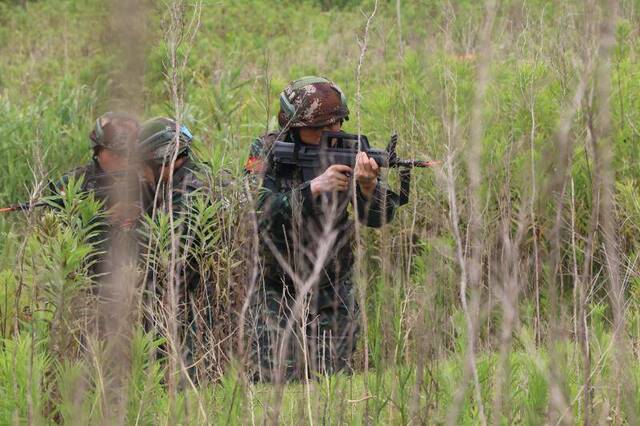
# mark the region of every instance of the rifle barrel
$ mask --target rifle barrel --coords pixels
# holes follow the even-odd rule
[[[45,203],[41,202],[37,202],[32,204],[28,203],[22,203],[11,205],[7,207],[3,208],[0,208],[0,213],[5,213],[17,211],[19,210],[26,211],[30,210],[33,207],[40,207],[46,205]]]
[[[394,162],[394,167],[415,168],[426,168],[435,166],[441,163],[438,161],[411,160],[398,160]]]

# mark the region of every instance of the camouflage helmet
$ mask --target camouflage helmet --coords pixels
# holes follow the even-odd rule
[[[139,122],[134,116],[124,112],[107,112],[96,119],[95,126],[89,136],[91,143],[91,147],[95,150],[99,148],[106,148],[120,152],[125,152],[132,148],[137,139],[140,128]]]
[[[286,87],[280,95],[280,111],[278,115],[279,123],[282,129],[305,127],[321,127],[331,125],[344,119],[348,120],[349,111],[345,95],[337,85],[325,78],[313,76],[306,76],[292,82]]]
[[[143,123],[141,127],[138,146],[140,151],[146,160],[152,160],[160,163],[169,161],[176,133],[179,129],[178,146],[178,155],[189,154],[192,140],[192,135],[187,127],[183,125],[178,129],[176,121],[170,118],[164,117],[157,117],[148,120]]]

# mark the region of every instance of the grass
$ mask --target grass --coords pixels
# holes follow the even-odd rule
[[[225,172],[235,183],[220,190],[226,202],[196,205],[192,215],[203,246],[194,249],[211,284],[216,315],[214,359],[205,384],[172,388],[169,364],[156,360],[156,353],[167,341],[132,326],[120,383],[106,343],[85,338],[96,306],[88,291],[96,203],[70,191],[67,209],[0,216],[0,423],[93,423],[114,420],[129,424],[263,423],[278,419],[284,423],[469,424],[508,424],[635,423],[640,403],[637,341],[640,336],[640,299],[637,260],[640,251],[638,189],[640,150],[640,54],[637,1],[618,1],[613,50],[604,49],[608,2],[500,1],[486,47],[481,44],[486,4],[474,1],[407,1],[381,2],[371,25],[362,75],[356,74],[366,19],[375,1],[237,1],[203,1],[200,26],[179,76],[184,85],[184,106],[179,112],[194,134],[197,155],[208,164],[203,178],[212,184]],[[311,383],[286,385],[281,402],[275,386],[247,384],[237,352],[236,320],[251,271],[253,236],[240,170],[253,138],[276,126],[277,96],[287,82],[304,74],[320,74],[335,80],[348,95],[352,116],[345,130],[357,130],[355,109],[361,108],[361,127],[376,147],[384,147],[392,132],[399,132],[401,156],[443,160],[441,168],[413,174],[411,203],[400,209],[394,222],[380,230],[364,230],[358,243],[364,252],[358,286],[364,293],[367,335],[361,339],[356,358],[361,368],[352,376],[321,377]],[[0,205],[39,196],[39,185],[90,159],[88,135],[96,116],[121,104],[123,55],[110,28],[111,2],[44,0],[0,2],[0,148],[6,161],[0,171]],[[136,100],[142,116],[176,115],[168,81],[167,3],[149,2],[143,85]],[[160,242],[170,240],[170,221],[162,215],[148,226]],[[152,263],[158,271],[168,266],[170,255],[162,243]],[[485,97],[476,98],[482,67],[488,74]],[[478,165],[480,184],[474,187],[474,165]],[[615,318],[622,318],[622,328],[614,334]],[[361,82],[361,99],[356,100],[357,80]],[[476,259],[481,266],[477,276],[472,273]],[[478,53],[489,50],[489,62]],[[616,287],[624,303],[616,303]],[[477,141],[472,129],[481,128]],[[614,154],[608,165],[605,152]]]
[[[412,407],[416,374],[414,366],[403,365],[371,371],[366,380],[361,372],[353,376],[337,375],[323,378],[310,384],[310,390],[302,383],[287,386],[280,408],[282,421],[287,424],[296,423],[300,420],[336,423],[361,424],[367,419],[383,424],[407,423],[410,419],[430,423],[444,422],[462,373],[464,360],[454,355],[438,362],[424,375],[416,409]],[[178,401],[170,402],[162,384],[162,365],[158,362],[149,362],[150,349],[157,344],[147,336],[137,332],[132,345],[133,352],[132,374],[128,389],[127,423],[159,424],[169,421],[172,416],[190,423],[232,424],[240,420],[258,422],[269,417],[275,409],[270,385],[247,385],[238,380],[232,370],[218,384],[200,388],[197,394],[187,391],[179,395]],[[43,377],[53,368],[60,385],[60,399],[56,408],[65,422],[77,421],[80,415],[90,424],[106,415],[101,410],[99,384],[90,381],[92,365],[80,363],[66,363],[53,367],[42,351],[32,349],[27,338],[4,341],[0,369],[4,384],[2,410],[4,419],[27,419],[29,411],[25,395],[31,395],[35,415],[46,403]],[[544,424],[549,400],[548,365],[552,358],[548,353],[535,347],[531,330],[523,330],[519,336],[521,347],[510,354],[509,361],[510,374],[507,398],[510,408],[504,412],[501,421],[511,424]],[[573,346],[561,347],[567,396],[577,400],[583,391],[580,380],[572,366],[572,361],[580,356]],[[477,359],[484,401],[489,406],[496,390],[491,388],[498,360],[492,355],[484,355]],[[611,357],[604,353],[597,371],[597,382],[594,388],[594,398],[604,404],[610,396],[606,383],[611,370]],[[467,403],[458,419],[458,424],[477,424],[477,409],[473,403]],[[578,406],[563,413],[567,419],[580,419],[580,410]],[[599,336],[598,346],[606,343],[610,336]],[[635,365],[629,373],[637,378],[640,373]],[[29,361],[32,351],[38,354],[35,361]],[[201,415],[201,404],[207,416]]]

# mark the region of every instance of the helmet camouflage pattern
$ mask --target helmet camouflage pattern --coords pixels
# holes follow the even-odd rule
[[[120,152],[126,152],[132,148],[138,138],[140,127],[138,120],[133,115],[123,112],[108,112],[97,118],[93,131],[90,134],[91,145],[94,150],[98,148],[106,148]]]
[[[348,120],[349,113],[346,98],[340,88],[328,79],[314,76],[307,76],[291,82],[280,95],[280,111],[278,115],[279,125],[284,129],[304,127],[321,127],[331,125],[342,120]]]
[[[178,155],[189,154],[192,140],[192,135],[187,127],[183,125],[178,129],[178,124],[175,120],[165,117],[156,117],[143,123],[140,133],[139,142],[139,148],[145,157],[149,160],[160,162],[168,161],[171,154],[176,133],[179,131],[178,144]]]

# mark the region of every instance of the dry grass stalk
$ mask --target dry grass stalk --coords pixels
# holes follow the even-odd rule
[[[602,19],[599,27],[599,39],[598,64],[595,75],[596,112],[593,140],[595,160],[595,184],[599,191],[600,228],[603,242],[603,251],[608,278],[610,303],[613,316],[613,330],[615,369],[614,379],[621,390],[624,409],[631,424],[637,423],[636,403],[631,396],[633,392],[633,385],[629,382],[626,371],[627,359],[630,350],[625,333],[624,283],[620,270],[621,261],[618,247],[615,202],[615,173],[613,167],[614,148],[612,138],[612,116],[610,103],[611,93],[612,56],[616,41],[615,27],[619,5],[617,0],[605,0],[601,1]],[[613,411],[622,412],[622,408],[617,400]]]
[[[177,235],[173,207],[173,176],[175,165],[179,152],[180,132],[176,131],[174,135],[173,146],[168,156],[163,163],[169,165],[169,178],[165,188],[165,199],[170,228],[170,255],[168,280],[166,284],[168,293],[166,327],[166,335],[169,351],[168,391],[171,401],[174,402],[177,388],[175,380],[178,372],[195,393],[203,420],[208,418],[205,411],[198,391],[188,373],[188,369],[180,352],[181,344],[178,331],[179,325],[178,306],[180,302],[179,293],[183,288],[178,288],[180,281],[179,272],[185,263],[186,250],[181,252],[179,246],[181,235]],[[182,75],[187,66],[191,49],[199,28],[202,6],[202,2],[198,1],[191,4],[193,11],[190,17],[186,15],[187,3],[181,0],[177,0],[169,4],[169,23],[165,36],[167,43],[169,56],[167,66],[167,76],[177,129],[182,128],[185,90]],[[161,184],[159,180],[156,190],[157,196]],[[187,285],[182,280],[181,285]]]
[[[355,226],[356,255],[354,272],[358,301],[361,307],[360,312],[362,328],[362,334],[364,353],[364,392],[368,395],[368,375],[370,363],[369,356],[369,343],[368,336],[369,332],[368,323],[368,318],[365,306],[366,298],[366,278],[365,269],[363,264],[364,250],[361,238],[361,230],[357,220]],[[362,39],[357,38],[357,42],[360,50],[356,71],[355,113],[357,134],[360,135],[362,132],[361,105],[362,101],[362,69],[368,47],[370,30],[374,18],[378,10],[378,0],[375,0],[374,6],[370,14],[367,15],[363,13],[366,18]],[[357,198],[356,191],[353,191],[352,203],[354,207],[354,211],[357,211]],[[352,177],[352,187],[356,188],[355,172]],[[368,401],[366,406],[368,409]]]
[[[482,116],[486,91],[489,83],[492,51],[491,41],[496,13],[496,1],[488,0],[485,4],[484,22],[479,34],[477,49],[479,59],[477,67],[473,106],[471,110],[469,141],[465,148],[467,173],[469,182],[468,187],[469,213],[466,239],[469,243],[468,254],[463,255],[463,243],[459,229],[454,230],[459,263],[461,268],[460,297],[467,329],[468,343],[466,354],[465,377],[471,377],[473,381],[475,402],[478,408],[480,422],[485,425],[487,420],[485,415],[476,363],[476,341],[478,329],[479,311],[481,295],[483,239],[482,234],[483,223],[481,197],[481,170],[483,135],[484,130]],[[456,424],[460,407],[465,393],[466,381],[457,390],[447,420],[448,424]],[[452,158],[447,158],[447,165],[449,180],[448,190],[450,201],[455,207],[456,199]],[[457,214],[452,212],[452,226],[458,229]],[[470,306],[467,300],[467,291],[470,291]]]

